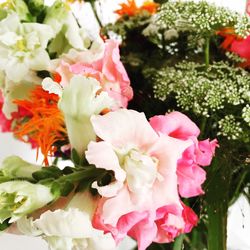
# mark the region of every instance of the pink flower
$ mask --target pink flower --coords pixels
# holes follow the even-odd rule
[[[108,40],[104,43],[105,47],[102,56],[98,60],[96,56],[93,56],[93,61],[90,60],[89,51],[81,52],[81,60],[74,64],[62,60],[56,71],[60,74],[62,78],[61,82],[62,86],[68,84],[69,80],[73,74],[78,74],[93,77],[101,83],[103,90],[108,92],[111,97],[115,99],[117,103],[117,107],[127,107],[128,101],[132,99],[133,95],[133,91],[130,85],[130,81],[126,72],[125,68],[120,60],[119,47],[119,43],[114,40]],[[86,53],[86,61],[84,61],[84,53]]]
[[[188,233],[191,232],[192,228],[197,225],[198,221],[198,217],[191,208],[187,206],[183,203],[182,204],[183,208],[182,213],[182,218],[184,219],[185,223],[184,233]]]
[[[232,43],[230,49],[230,51],[235,53],[239,55],[241,57],[250,60],[250,36],[246,37],[248,38],[242,39],[238,39],[240,40],[235,39]]]
[[[169,205],[163,206],[153,211],[144,211],[142,212],[134,211],[120,217],[116,226],[116,227],[110,225],[104,224],[100,213],[97,212],[94,216],[93,220],[93,224],[97,229],[101,229],[106,232],[111,232],[117,242],[118,242],[127,235],[137,240],[138,244],[138,249],[143,250],[147,248],[152,242],[163,243],[167,243],[172,241],[178,236],[183,233],[189,233],[193,227],[197,225],[198,219],[197,215],[192,211],[194,210],[183,204],[181,209],[179,206],[173,205]]]
[[[186,149],[178,163],[177,171],[179,190],[180,195],[187,198],[203,194],[204,192],[201,186],[204,182],[206,178],[206,172],[199,166],[206,166],[210,165],[213,156],[215,152],[215,149],[218,145],[217,140],[209,141],[208,139],[203,141],[198,141],[197,138],[200,132],[199,128],[186,116],[179,112],[173,112],[164,116],[156,116],[151,118],[150,121],[151,126],[155,129],[156,132],[165,134],[172,137],[183,140],[189,139],[193,141],[192,145]]]
[[[12,120],[7,119],[3,112],[2,113],[2,108],[4,103],[4,99],[1,90],[0,92],[0,131],[3,132],[10,132],[11,130],[11,128]]]
[[[114,180],[111,184],[104,186],[99,186],[97,182],[92,183],[92,187],[97,189],[99,193],[102,197],[95,215],[94,223],[97,228],[112,232],[117,241],[124,237],[131,227],[137,220],[144,229],[149,231],[152,236],[155,229],[146,226],[146,222],[154,222],[157,209],[164,206],[173,205],[182,212],[182,206],[179,199],[177,184],[177,162],[186,148],[191,144],[191,140],[179,140],[164,134],[159,135],[155,132],[146,119],[145,115],[132,110],[121,109],[107,114],[103,116],[95,116],[91,119],[94,130],[97,136],[104,141],[90,143],[86,152],[86,158],[90,164],[94,164],[98,168],[103,168],[114,172]],[[140,238],[140,230],[132,233],[136,238]],[[152,238],[142,237],[149,241],[142,246],[152,242]],[[139,249],[146,249],[142,247]]]

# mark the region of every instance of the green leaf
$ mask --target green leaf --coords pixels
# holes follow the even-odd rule
[[[71,152],[71,158],[74,164],[75,163],[76,165],[80,165],[81,159],[79,155],[76,150],[76,149],[73,148]]]
[[[83,192],[88,189],[89,189],[90,186],[92,181],[91,179],[87,180],[84,180],[80,182],[75,191],[78,192]]]
[[[51,187],[51,193],[56,197],[60,197],[61,195],[61,184],[59,182],[55,181],[54,181]]]
[[[74,171],[72,167],[66,166],[68,167],[66,167],[62,170],[63,172],[63,174],[67,175],[73,173]]]
[[[65,196],[66,197],[74,188],[74,184],[72,182],[68,181],[64,182],[66,183],[61,184],[60,192],[61,196]]]
[[[7,219],[2,223],[0,225],[0,231],[3,231],[7,229],[11,224],[9,224],[9,219]]]
[[[49,166],[51,167],[43,167],[42,170],[37,171],[32,174],[32,176],[34,179],[39,181],[45,179],[52,178],[56,179],[62,176],[63,175],[63,171],[58,168],[59,167],[53,166]]]

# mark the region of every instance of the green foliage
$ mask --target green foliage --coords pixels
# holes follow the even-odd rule
[[[9,224],[9,220],[11,219],[8,219],[6,220],[2,223],[0,223],[0,232],[5,230],[12,224]]]
[[[147,12],[143,12],[139,14],[134,16],[129,16],[125,15],[119,19],[116,23],[116,25],[110,24],[102,28],[102,33],[106,35],[110,35],[116,34],[120,36],[124,41],[127,37],[127,36],[130,32],[135,30],[140,32],[149,25],[151,17],[151,14]]]
[[[37,171],[32,174],[33,178],[38,181],[49,178],[53,178],[55,179],[59,178],[62,174],[62,169],[61,171],[58,167],[52,166],[48,167],[43,167],[42,170]]]

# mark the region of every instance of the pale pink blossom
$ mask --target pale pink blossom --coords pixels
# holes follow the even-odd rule
[[[171,205],[175,206],[180,212],[181,217],[182,206],[179,199],[177,184],[177,163],[183,152],[192,142],[188,140],[183,141],[163,134],[159,135],[151,127],[144,114],[131,110],[121,109],[107,114],[103,116],[93,116],[91,120],[95,133],[102,141],[90,143],[86,152],[86,158],[90,164],[94,164],[98,168],[103,168],[114,172],[114,181],[110,184],[106,186],[98,186],[97,182],[92,183],[92,187],[96,188],[102,196],[94,217],[94,224],[97,228],[112,232],[117,242],[125,236],[135,222],[138,221],[141,227],[145,226],[144,231],[147,230],[146,225],[153,224],[156,218],[156,210],[161,207]],[[145,249],[146,246],[152,242],[152,237],[143,237],[145,238],[140,249]],[[157,232],[156,224],[153,229],[150,226],[148,234],[152,236],[155,228],[154,238]],[[132,233],[138,241],[140,229],[136,233]]]
[[[162,116],[155,116],[150,119],[150,125],[154,128],[156,132],[165,134],[172,137],[182,140],[188,140],[188,139],[193,141],[192,145],[186,149],[181,158],[178,162],[177,172],[178,178],[179,192],[181,196],[186,198],[204,194],[202,186],[206,178],[206,172],[199,166],[206,166],[210,165],[213,157],[215,153],[215,149],[218,145],[217,140],[209,141],[208,139],[203,141],[198,141],[197,137],[199,136],[200,132],[199,128],[186,116],[179,112],[173,112]]]
[[[128,77],[127,73],[120,59],[119,48],[119,43],[114,40],[106,40],[104,46],[104,50],[100,55],[102,56],[97,57],[93,55],[93,60],[91,60],[91,56],[89,55],[90,51],[83,51],[80,60],[73,62],[65,58],[65,60],[62,60],[56,70],[62,77],[61,84],[63,86],[67,85],[72,75],[77,74],[93,77],[100,82],[102,87],[104,91],[108,92],[110,96],[117,102],[117,107],[127,107],[128,101],[132,99],[133,95],[133,91],[130,85],[130,81]],[[84,58],[84,52],[86,55],[86,61]]]
[[[137,211],[131,212],[120,217],[115,227],[108,224],[104,224],[102,217],[100,213],[98,213],[99,209],[97,209],[97,213],[94,215],[92,223],[96,228],[104,230],[105,233],[111,232],[117,243],[127,235],[137,240],[139,250],[145,250],[152,242],[163,243],[167,243],[171,242],[182,233],[189,233],[192,229],[198,222],[198,218],[192,209],[182,203],[182,207],[175,205],[169,205],[163,206],[155,210],[148,210],[140,212]]]

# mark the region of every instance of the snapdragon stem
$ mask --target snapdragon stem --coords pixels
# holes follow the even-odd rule
[[[85,169],[77,171],[71,174],[66,175],[59,178],[57,181],[62,182],[66,181],[67,180],[73,182],[77,182],[85,179],[89,179],[97,177],[102,174],[102,173],[107,170],[102,169],[98,169],[91,167],[87,168],[89,169]]]
[[[206,37],[205,44],[205,62],[206,68],[208,68],[210,59],[210,37]]]
[[[173,247],[173,250],[182,250],[183,248],[183,246],[184,234],[182,234],[177,238],[175,239]]]
[[[229,189],[231,177],[231,172],[230,170],[232,167],[228,158],[222,151],[218,149],[216,157],[213,161],[210,167],[208,172],[206,194],[205,199],[207,204],[208,224],[208,250],[226,250],[227,248],[226,244],[227,236],[227,214],[229,203]]]

